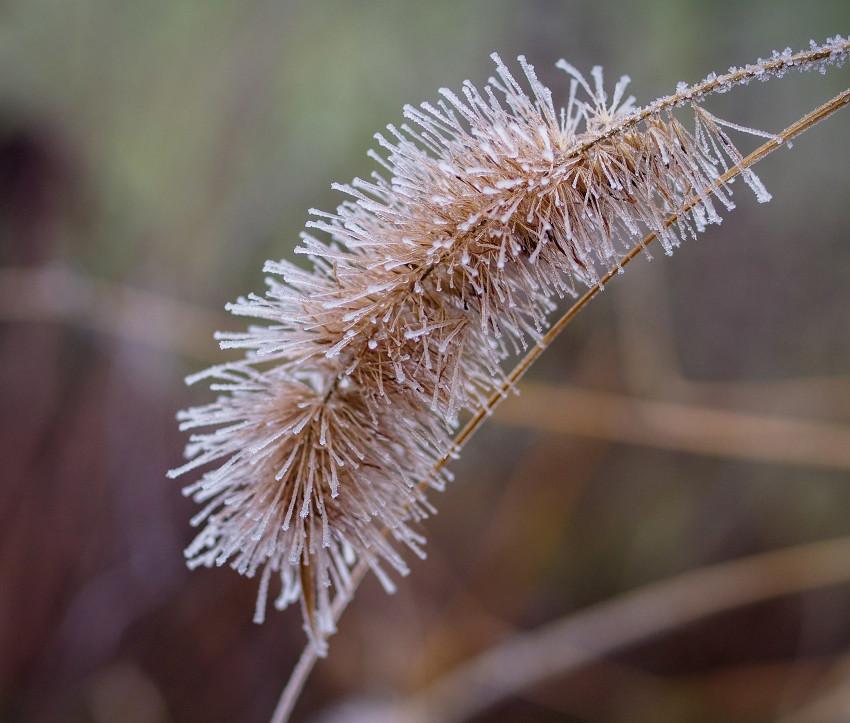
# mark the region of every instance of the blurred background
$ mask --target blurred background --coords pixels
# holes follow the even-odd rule
[[[210,2],[4,0],[0,13],[0,720],[158,723],[163,721],[266,721],[305,641],[298,611],[272,612],[262,627],[251,623],[256,585],[228,568],[188,572],[182,559],[195,506],[164,473],[180,463],[185,437],[176,430],[176,410],[212,399],[209,390],[184,387],[183,376],[227,357],[211,338],[215,329],[243,329],[222,307],[242,293],[263,290],[262,261],[290,256],[310,207],[333,209],[341,199],[329,185],[371,172],[372,133],[401,120],[401,105],[436,99],[438,87],[487,82],[493,50],[510,62],[522,52],[564,102],[570,86],[553,64],[562,56],[584,71],[602,63],[610,83],[627,72],[639,104],[733,65],[850,30],[848,2],[629,0],[594,3],[508,0]],[[756,168],[775,200],[762,207],[739,182],[734,213],[669,259],[638,260],[580,315],[530,373],[525,393],[500,409],[453,466],[457,481],[434,501],[441,512],[426,525],[428,556],[389,598],[372,578],[363,584],[299,702],[293,720],[354,720],[355,703],[370,721],[386,701],[403,701],[468,658],[512,636],[651,583],[760,553],[850,535],[850,249],[848,222],[850,111],[844,110]],[[850,716],[850,572],[825,585],[802,584],[751,605],[733,605],[739,578],[720,576],[718,613],[681,625],[671,601],[669,628],[649,639],[630,640],[631,621],[610,613],[615,648],[576,673],[556,675],[477,714],[478,721],[695,721],[838,720]],[[709,101],[708,110],[737,123],[777,131],[849,85],[849,68],[750,85]],[[758,144],[740,137],[743,152]]]

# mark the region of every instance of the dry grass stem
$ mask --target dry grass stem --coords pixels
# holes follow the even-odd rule
[[[770,552],[707,567],[640,588],[596,605],[530,632],[515,635],[485,651],[436,682],[406,704],[395,719],[402,721],[440,721],[444,723],[467,720],[485,711],[500,701],[553,677],[562,677],[593,661],[626,647],[709,616],[777,597],[850,581],[850,538],[840,538]]]
[[[524,426],[561,434],[572,434],[699,454],[844,470],[850,470],[850,426],[831,422],[762,415],[695,405],[653,400],[569,387],[526,383],[521,396],[506,401],[500,410],[499,420],[503,423]],[[581,415],[563,415],[563,409],[581,409]]]
[[[125,285],[91,277],[61,266],[0,268],[0,320],[64,323],[106,334],[123,340],[177,353],[193,360],[207,362],[213,348],[210,339],[211,331],[221,325],[224,314],[207,310],[189,303]]]

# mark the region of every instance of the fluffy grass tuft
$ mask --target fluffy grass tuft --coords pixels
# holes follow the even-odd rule
[[[761,203],[771,198],[729,135],[764,135],[771,151],[804,128],[778,135],[742,127],[714,116],[701,105],[711,94],[793,69],[821,69],[846,59],[850,42],[840,37],[796,54],[787,51],[688,87],[639,109],[626,93],[629,79],[622,76],[608,95],[598,66],[586,77],[563,60],[558,64],[570,78],[566,106],[559,107],[522,56],[519,79],[494,55],[497,76],[480,90],[467,81],[459,95],[443,88],[438,103],[405,108],[406,124],[376,136],[381,152],[371,154],[381,171],[338,187],[348,198],[332,213],[315,211],[298,249],[311,263],[309,271],[287,261],[266,263],[268,291],[229,304],[230,312],[264,321],[244,333],[219,334],[222,347],[246,349],[244,360],[208,368],[188,381],[210,380],[218,400],[180,413],[181,429],[194,430],[186,450],[187,464],[169,473],[171,477],[206,469],[184,492],[204,505],[192,522],[202,529],[186,552],[191,567],[229,564],[241,573],[261,577],[255,620],[263,621],[271,580],[278,580],[277,608],[299,601],[314,654],[323,654],[336,622],[334,599],[347,600],[356,583],[351,576],[368,566],[391,591],[391,570],[405,575],[404,547],[422,555],[421,521],[433,511],[425,491],[442,488],[450,478],[443,465],[554,334],[549,319],[559,299],[597,289],[655,236],[667,254],[733,208],[729,182],[740,174]],[[509,375],[503,362],[532,349],[527,360]],[[473,424],[455,438],[461,420]]]

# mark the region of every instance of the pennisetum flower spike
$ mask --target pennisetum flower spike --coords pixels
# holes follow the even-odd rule
[[[771,198],[729,137],[728,130],[769,138],[774,148],[787,139],[720,120],[700,105],[708,95],[756,79],[844,62],[850,43],[839,36],[800,53],[785,52],[677,91],[643,108],[636,108],[623,76],[607,96],[600,67],[592,68],[589,79],[563,60],[558,64],[571,78],[567,104],[561,109],[521,56],[521,83],[495,54],[496,74],[481,91],[466,81],[460,95],[442,88],[440,101],[403,109],[407,122],[375,137],[383,152],[370,154],[383,170],[337,188],[349,197],[332,214],[316,210],[296,252],[309,257],[309,271],[287,261],[267,262],[267,295],[251,295],[227,306],[232,313],[265,321],[244,333],[219,333],[222,347],[246,349],[244,358],[188,377],[189,384],[206,378],[220,395],[215,402],[179,413],[182,430],[195,430],[186,449],[187,463],[169,473],[172,478],[204,467],[205,472],[184,490],[203,506],[192,522],[203,527],[186,552],[191,567],[230,564],[241,573],[260,577],[255,621],[263,621],[272,578],[279,579],[278,609],[299,601],[314,654],[323,654],[336,622],[332,601],[351,594],[353,570],[368,566],[391,591],[390,570],[408,572],[399,547],[423,554],[419,522],[433,511],[425,490],[442,488],[449,478],[442,463],[457,450],[452,438],[461,418],[480,413],[515,382],[501,367],[505,358],[542,344],[556,300],[594,286],[619,266],[623,251],[649,232],[668,253],[733,207],[729,180],[739,173],[761,202]],[[691,109],[694,122],[687,128],[672,112],[682,105]]]

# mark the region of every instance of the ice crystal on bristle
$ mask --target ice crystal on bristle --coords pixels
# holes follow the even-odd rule
[[[721,220],[715,204],[731,209],[730,193],[719,177],[742,158],[724,129],[755,132],[720,120],[697,105],[717,85],[712,78],[639,110],[625,93],[629,78],[620,78],[609,101],[600,67],[591,71],[592,84],[568,62],[557,64],[571,77],[567,105],[557,110],[550,92],[521,57],[522,85],[495,54],[496,74],[482,90],[465,81],[460,95],[442,88],[439,102],[404,107],[405,123],[375,137],[384,154],[370,153],[383,170],[338,188],[349,196],[333,214],[314,210],[297,252],[309,257],[309,271],[286,261],[266,263],[268,291],[228,305],[232,313],[266,321],[243,333],[219,334],[222,347],[246,349],[245,359],[215,367],[189,380],[209,379],[221,395],[216,402],[180,413],[181,428],[195,430],[185,451],[190,462],[170,473],[173,477],[202,467],[207,471],[184,491],[204,506],[192,523],[204,526],[186,552],[191,566],[229,564],[249,577],[261,573],[256,619],[262,620],[271,577],[280,578],[279,608],[299,599],[308,636],[320,652],[333,629],[332,594],[347,594],[347,581],[356,562],[366,562],[390,590],[393,584],[381,565],[407,572],[397,542],[421,555],[419,523],[430,511],[425,488],[442,488],[448,475],[434,472],[453,451],[451,436],[460,416],[479,408],[504,379],[502,361],[540,339],[556,299],[595,283],[614,266],[628,241],[653,231],[668,254],[685,238]],[[694,110],[690,130],[671,111],[684,103]],[[749,170],[743,176],[761,201],[769,196]],[[781,56],[769,70],[775,74],[794,60]],[[765,68],[740,71],[757,78]]]

